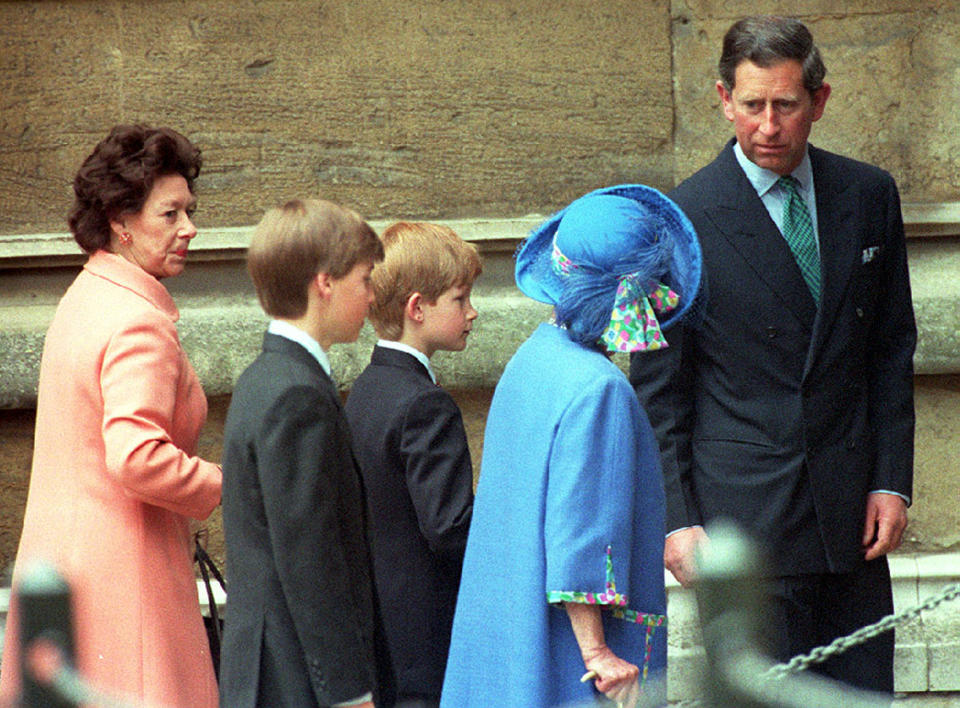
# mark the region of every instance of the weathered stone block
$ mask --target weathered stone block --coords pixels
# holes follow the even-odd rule
[[[960,376],[920,376],[915,381],[915,397],[917,420],[915,439],[915,471],[913,504],[909,511],[910,522],[905,532],[904,541],[906,548],[911,550],[944,551],[957,549],[960,542],[960,509],[956,503],[960,486],[960,468],[956,465],[960,435],[960,417],[956,414],[960,403]]]
[[[960,691],[960,642],[955,641],[948,643],[943,643],[931,646],[929,650],[929,691]]]
[[[80,161],[113,124],[129,120],[173,125],[203,148],[206,164],[199,181],[201,227],[256,223],[264,209],[294,196],[319,195],[355,207],[367,217],[416,215],[425,218],[546,213],[595,186],[637,180],[664,188],[671,186],[673,117],[669,11],[667,2],[479,3],[469,1],[390,3],[368,0],[303,1],[267,0],[131,3],[115,0],[90,3],[51,0],[0,2],[0,201],[0,234],[61,230],[71,197],[70,184]]]

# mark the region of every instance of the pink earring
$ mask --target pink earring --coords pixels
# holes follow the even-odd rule
[[[131,240],[130,234],[126,232],[122,232],[120,235],[120,242],[125,245],[129,244]]]

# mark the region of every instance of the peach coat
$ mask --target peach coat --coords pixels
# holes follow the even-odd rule
[[[220,501],[222,475],[219,466],[193,456],[208,407],[198,379],[181,347],[175,325],[179,314],[169,293],[159,281],[135,265],[114,254],[99,251],[91,256],[60,302],[46,338],[40,373],[32,474],[13,582],[31,558],[53,562],[65,575],[74,592],[74,613],[78,669],[99,689],[151,705],[194,708],[217,705],[217,688],[200,612],[192,558],[190,518],[205,519]],[[0,696],[15,694],[19,681],[19,653],[15,612],[11,612],[3,655]]]

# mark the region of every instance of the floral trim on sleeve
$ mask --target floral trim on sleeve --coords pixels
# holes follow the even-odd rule
[[[644,643],[645,643],[644,655],[639,686],[642,694],[649,671],[649,663],[653,646],[652,641],[657,628],[666,624],[668,618],[664,615],[642,613],[630,610],[612,609],[612,616],[634,623],[646,626]]]
[[[605,555],[605,590],[599,593],[583,591],[547,591],[547,602],[551,604],[570,602],[582,604],[591,604],[606,605],[616,607],[626,607],[628,603],[627,597],[616,592],[612,555],[612,547],[607,545]]]
[[[610,606],[612,616],[632,624],[638,624],[645,627],[645,648],[640,686],[642,692],[648,674],[650,658],[653,646],[652,640],[657,628],[667,624],[667,615],[640,612],[627,608],[628,601],[627,596],[617,593],[613,568],[612,547],[608,544],[605,555],[605,590],[599,593],[584,591],[547,591],[547,601],[552,604],[567,602]]]

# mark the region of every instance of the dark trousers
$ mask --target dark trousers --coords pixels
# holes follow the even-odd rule
[[[797,654],[805,654],[815,647],[828,644],[837,637],[844,636],[893,612],[892,591],[887,559],[883,557],[862,565],[855,572],[839,574],[820,574],[778,577],[769,581],[770,597],[771,632],[769,637],[771,650],[778,661],[785,662]],[[808,669],[861,689],[892,694],[893,684],[894,632],[889,631]]]

